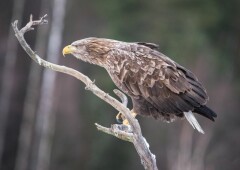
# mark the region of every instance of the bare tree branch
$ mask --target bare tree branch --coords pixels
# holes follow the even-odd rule
[[[122,125],[114,125],[113,124],[111,128],[107,128],[97,124],[96,125],[98,129],[106,133],[110,134],[123,140],[128,141],[133,143],[140,157],[141,162],[145,169],[152,170],[157,170],[155,155],[152,154],[149,148],[149,145],[146,140],[142,135],[140,126],[137,119],[131,116],[130,110],[125,106],[127,103],[125,98],[123,94],[121,94],[118,90],[117,94],[123,99],[123,104],[100,89],[85,75],[71,68],[51,63],[39,57],[30,47],[27,43],[24,38],[24,34],[29,31],[33,30],[33,26],[38,25],[47,24],[46,15],[39,20],[33,21],[31,15],[29,23],[25,26],[20,31],[17,26],[18,21],[15,21],[12,25],[16,36],[19,42],[23,48],[32,59],[40,65],[44,67],[49,68],[55,71],[67,74],[72,76],[83,82],[86,86],[86,89],[91,91],[97,96],[106,102],[111,105],[117,110],[122,113],[129,123],[130,127]]]

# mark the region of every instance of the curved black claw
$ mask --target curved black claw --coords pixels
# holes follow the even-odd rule
[[[121,124],[123,123],[122,114],[120,113],[118,113],[116,117],[116,121]]]

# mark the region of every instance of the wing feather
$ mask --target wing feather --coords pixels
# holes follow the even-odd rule
[[[193,111],[196,108],[198,108],[207,103],[208,98],[206,91],[193,73],[176,63],[166,56],[150,47],[149,48],[149,44],[141,43],[137,44],[131,44],[131,56],[131,60],[126,60],[127,57],[125,52],[123,56],[120,57],[126,62],[123,66],[120,59],[119,62],[120,74],[117,76],[118,80],[118,84],[124,84],[125,89],[122,89],[132,97],[134,109],[140,114],[147,115],[151,115],[156,118],[163,116],[165,118],[171,114],[179,116],[183,116],[183,112]],[[133,53],[135,57],[132,57]]]

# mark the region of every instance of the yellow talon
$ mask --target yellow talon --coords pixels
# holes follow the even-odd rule
[[[135,118],[137,115],[132,109],[131,111],[131,115]]]
[[[123,120],[122,124],[128,126],[130,125],[127,119]]]

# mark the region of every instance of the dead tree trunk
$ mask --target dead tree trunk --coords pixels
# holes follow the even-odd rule
[[[53,106],[54,97],[54,89],[55,85],[56,73],[48,70],[44,70],[43,77],[42,85],[40,95],[41,93],[41,97],[39,103],[39,107],[37,111],[36,118],[35,137],[33,147],[32,164],[30,169],[35,170],[40,170],[44,169],[45,170],[49,169],[50,162],[51,148],[51,138],[54,132],[55,122],[55,114]],[[64,25],[65,7],[66,0],[53,0],[53,7],[52,22],[50,31],[48,44],[47,59],[55,63],[58,63],[58,56],[60,55],[59,51],[61,51],[62,33]]]
[[[31,159],[30,155],[32,150],[31,149],[31,144],[33,136],[33,130],[35,121],[37,106],[38,105],[39,91],[40,86],[41,74],[42,69],[39,67],[32,61],[29,73],[27,89],[25,101],[24,100],[23,116],[21,124],[19,137],[18,144],[18,149],[15,167],[15,170],[27,170],[30,165]],[[38,30],[36,38],[36,51],[41,54],[44,55],[46,46],[47,39],[48,27],[44,27],[46,28],[40,29]],[[42,13],[41,11],[44,11],[49,8],[50,4],[48,0],[42,0],[41,4],[41,8],[40,13]]]
[[[9,109],[11,93],[13,82],[13,71],[15,66],[17,54],[17,46],[18,44],[14,37],[14,34],[10,26],[9,28],[9,33],[7,42],[7,46],[4,66],[3,70],[2,85],[0,91],[1,96],[0,97],[0,166],[1,168],[2,154],[3,156],[4,139],[6,124],[7,120],[7,116]],[[25,5],[25,0],[14,0],[14,5],[13,9],[12,20],[16,18],[17,17],[21,19],[23,15],[24,3]]]

